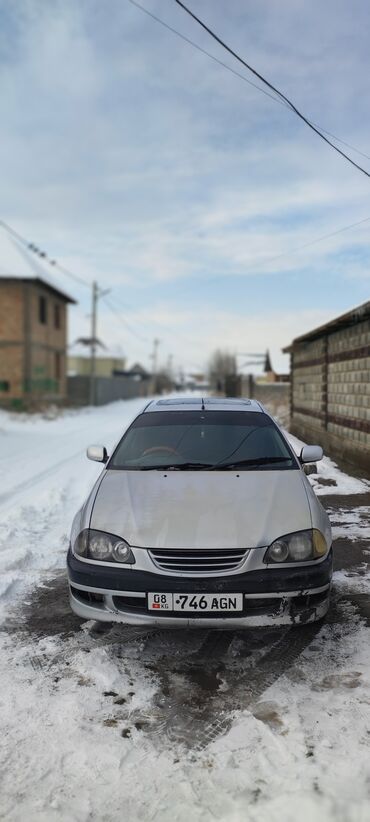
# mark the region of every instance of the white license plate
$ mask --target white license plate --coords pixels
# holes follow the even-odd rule
[[[199,613],[204,612],[239,612],[243,610],[243,594],[196,594],[148,593],[148,609],[151,611],[178,611]]]

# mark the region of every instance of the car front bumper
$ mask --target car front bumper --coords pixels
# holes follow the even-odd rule
[[[255,627],[272,625],[303,624],[314,622],[324,617],[329,607],[330,587],[332,572],[332,552],[322,561],[314,565],[283,568],[271,568],[222,577],[181,577],[156,574],[138,570],[95,565],[80,561],[69,551],[67,561],[71,608],[81,618],[151,627],[213,627],[217,628],[244,627]],[[222,615],[199,614],[195,617],[178,615],[179,612],[155,613],[147,611],[146,596],[148,592],[199,593],[243,593],[243,611],[238,614]]]

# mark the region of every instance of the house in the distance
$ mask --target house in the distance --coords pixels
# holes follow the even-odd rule
[[[91,338],[82,337],[77,340],[68,348],[67,369],[68,377],[79,377],[90,376],[91,370]],[[117,371],[124,370],[126,361],[120,349],[108,348],[97,338],[95,341],[95,373],[96,377],[111,377]]]
[[[140,363],[136,362],[135,364],[128,368],[122,368],[116,367],[112,374],[115,376],[124,376],[130,379],[139,383],[143,382],[147,382],[152,380],[152,374],[145,369]]]
[[[19,408],[37,407],[45,403],[62,403],[66,397],[66,350],[67,328],[67,305],[76,302],[54,283],[26,250],[4,236],[1,231],[0,242],[0,406]]]

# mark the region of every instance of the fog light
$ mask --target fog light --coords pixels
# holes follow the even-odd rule
[[[113,555],[116,561],[124,563],[129,561],[132,557],[131,551],[129,546],[125,542],[121,541],[116,543],[113,548]]]
[[[268,557],[275,562],[282,562],[286,561],[289,555],[289,549],[287,544],[283,540],[278,540],[271,546],[268,553]]]

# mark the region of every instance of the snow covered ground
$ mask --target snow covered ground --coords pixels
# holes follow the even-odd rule
[[[69,610],[64,568],[71,519],[101,469],[83,456],[87,445],[96,442],[112,446],[144,401],[138,400],[66,413],[54,420],[0,413],[0,619],[0,818],[17,822],[75,822],[129,820],[175,822],[223,820],[227,822],[318,822],[369,822],[370,808],[370,481],[346,475],[330,460],[324,459],[310,480],[331,515],[335,540],[335,566],[333,603],[325,625],[253,631],[151,631],[79,621]],[[298,451],[300,442],[291,438]]]

